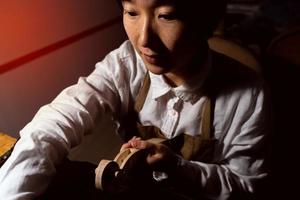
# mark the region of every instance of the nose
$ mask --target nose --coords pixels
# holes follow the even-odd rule
[[[145,18],[142,20],[141,21],[139,37],[139,42],[141,47],[151,47],[153,44],[155,36],[155,29],[153,24],[151,20],[147,18]]]

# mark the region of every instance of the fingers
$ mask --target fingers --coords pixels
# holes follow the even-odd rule
[[[124,151],[126,149],[130,148],[130,144],[128,143],[124,143],[121,147],[120,152]]]
[[[133,142],[136,141],[141,140],[141,138],[136,136],[135,136],[126,143],[124,143],[121,147],[120,152],[126,149],[131,148],[136,148],[133,146]]]
[[[161,149],[159,144],[155,144],[148,141],[142,140],[133,140],[131,143],[133,148],[140,149],[142,149],[147,150],[148,154],[147,158],[146,159],[148,164],[153,165],[151,164],[155,163],[160,160],[163,159],[164,155],[163,152],[160,152]]]
[[[121,151],[125,150],[129,148],[133,148],[142,150],[143,149],[147,151],[146,161],[152,168],[156,170],[165,171],[173,165],[176,165],[178,159],[174,152],[165,145],[161,144],[153,143],[151,141],[143,140],[139,137],[135,136],[126,143],[122,145],[121,150]]]
[[[132,147],[138,149],[142,149],[147,150],[148,154],[148,155],[146,159],[147,163],[151,165],[159,160],[161,160],[163,156],[159,151],[159,145],[143,140],[132,140],[131,143]]]
[[[133,148],[140,149],[150,149],[155,147],[155,144],[151,143],[147,141],[143,140],[139,139],[141,140],[134,140],[130,142]]]

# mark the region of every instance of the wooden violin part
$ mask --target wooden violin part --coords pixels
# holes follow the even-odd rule
[[[146,158],[147,154],[146,150],[132,148],[128,148],[118,153],[114,159],[115,160],[108,160],[104,159],[100,161],[98,166],[95,170],[95,182],[96,188],[100,189],[104,191],[113,192],[120,192],[125,190],[132,186],[132,185],[137,184],[143,181],[152,181],[152,172],[146,162]],[[159,143],[165,140],[160,138],[153,138],[148,140],[150,142]]]

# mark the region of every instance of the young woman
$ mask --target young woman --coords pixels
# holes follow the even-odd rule
[[[21,132],[21,137],[16,145],[12,154],[0,171],[0,196],[4,199],[32,199],[42,194],[46,189],[58,166],[71,148],[79,144],[85,133],[107,114],[111,114],[121,137],[126,140],[121,149],[132,148],[143,149],[148,153],[145,161],[153,172],[153,178],[158,184],[153,188],[137,188],[121,198],[144,199],[149,195],[153,198],[165,197],[175,199],[243,199],[252,198],[267,175],[266,161],[267,143],[267,117],[266,100],[263,83],[251,70],[232,60],[209,49],[207,41],[224,12],[225,4],[223,0],[200,1],[196,0],[122,0],[121,4],[123,9],[123,22],[129,40],[124,42],[119,48],[109,53],[103,61],[97,63],[96,68],[88,77],[80,79],[77,84],[66,89],[51,103],[41,108],[34,118]],[[181,138],[180,145],[153,144],[145,140],[152,137],[162,137],[168,139]]]

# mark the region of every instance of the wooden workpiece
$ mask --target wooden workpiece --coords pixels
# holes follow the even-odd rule
[[[120,192],[126,189],[131,186],[133,179],[146,180],[153,175],[150,170],[146,164],[146,158],[147,154],[145,150],[141,150],[133,148],[129,148],[124,150],[123,150],[117,154],[114,160],[104,160],[106,159],[101,160],[98,166],[95,171],[96,175],[95,178],[95,182],[96,188],[100,189],[104,191],[113,192]],[[149,140],[149,142],[158,143],[165,141],[165,139],[157,138],[153,138]]]

